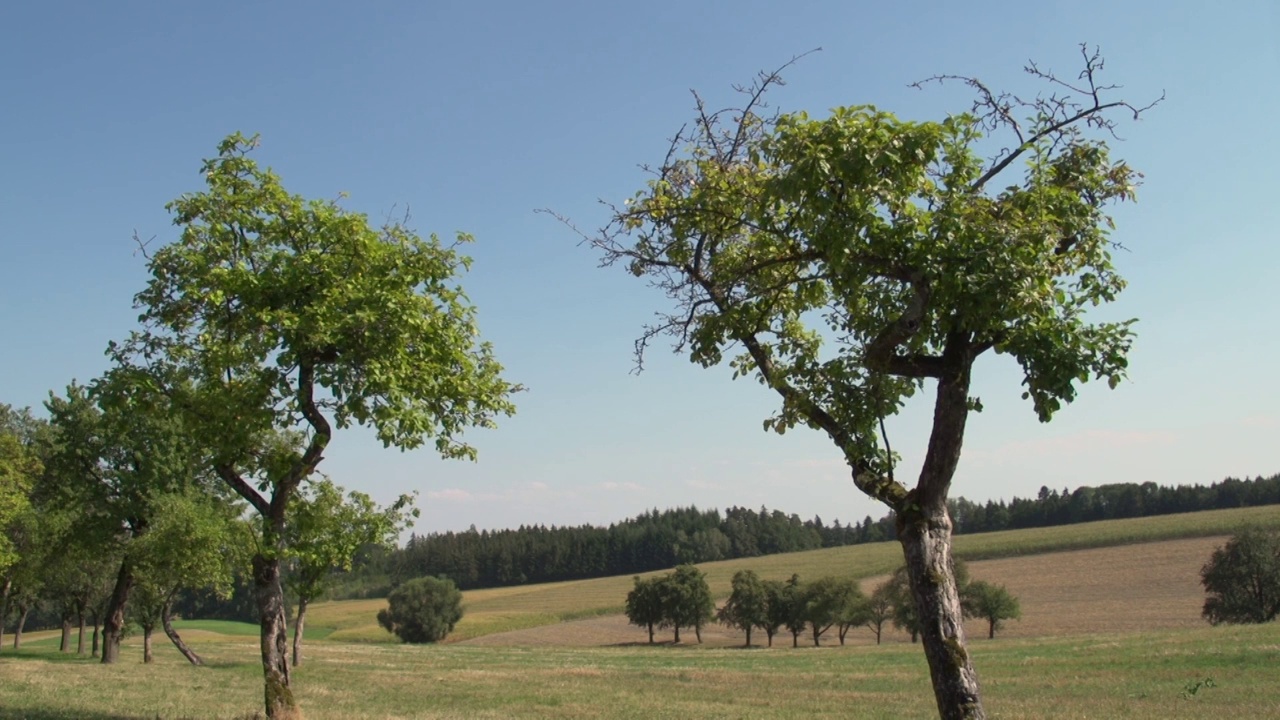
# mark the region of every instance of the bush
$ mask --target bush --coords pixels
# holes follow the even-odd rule
[[[1275,619],[1280,612],[1280,530],[1247,529],[1232,537],[1225,546],[1214,551],[1209,561],[1201,570],[1202,583],[1208,594],[1201,614],[1212,624],[1229,623],[1263,623]]]
[[[388,597],[389,607],[379,612],[377,618],[380,625],[398,636],[405,643],[433,643],[444,639],[462,617],[461,594],[452,580],[445,578],[424,577],[406,582],[393,590]]]

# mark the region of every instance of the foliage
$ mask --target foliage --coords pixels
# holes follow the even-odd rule
[[[965,587],[962,596],[966,616],[983,619],[988,622],[988,638],[994,638],[996,632],[1002,627],[1005,620],[1021,618],[1021,609],[1018,599],[1008,592],[1006,586],[975,579]]]
[[[714,601],[704,573],[695,566],[686,564],[677,567],[659,583],[659,593],[662,599],[664,609],[662,626],[673,628],[675,632],[675,639],[679,642],[679,632],[681,628],[693,627],[701,643],[701,628],[713,619],[715,608]]]
[[[856,581],[850,577],[825,576],[806,583],[802,593],[804,618],[812,631],[815,648],[820,645],[820,636],[833,626],[843,623],[846,618],[855,619],[865,598]],[[843,645],[844,633],[840,632],[840,640]]]
[[[29,496],[43,470],[43,464],[25,429],[35,422],[28,410],[18,411],[0,402],[0,574],[20,559],[11,527],[30,507]]]
[[[767,622],[767,606],[768,600],[763,582],[754,571],[744,569],[735,573],[731,581],[732,590],[724,605],[717,611],[716,620],[727,626],[743,630],[746,635],[745,645],[750,648],[752,628],[765,626]]]
[[[433,643],[444,639],[463,616],[462,595],[450,579],[426,577],[408,581],[392,591],[388,598],[388,608],[379,611],[377,618],[380,625],[407,643]]]
[[[1211,624],[1232,623],[1262,623],[1274,620],[1280,612],[1280,530],[1273,529],[1248,528],[1236,534],[1223,547],[1216,549],[1201,571],[1201,580],[1208,596],[1204,603],[1202,614]]]
[[[862,607],[860,613],[854,614],[848,619],[852,621],[859,621],[873,632],[878,646],[881,642],[885,623],[893,620],[895,607],[896,589],[891,581],[886,581],[875,588]]]
[[[662,591],[662,584],[665,578],[654,577],[643,579],[636,575],[633,589],[627,594],[624,610],[630,624],[647,628],[649,636],[649,644],[654,642],[654,627],[663,623],[666,613]]]

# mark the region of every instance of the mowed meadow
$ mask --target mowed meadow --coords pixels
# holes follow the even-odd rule
[[[704,630],[704,644],[647,646],[645,630],[629,626],[618,613],[632,579],[616,578],[466,592],[467,615],[446,644],[404,647],[372,619],[384,600],[317,603],[309,614],[305,665],[296,670],[295,687],[307,718],[679,717],[768,718],[809,717],[910,718],[936,715],[922,652],[903,634],[889,631],[879,647],[868,630],[852,630],[844,648],[830,631],[819,649],[805,636],[794,650],[789,634],[775,638],[775,648],[743,649],[743,634],[717,627]],[[1199,568],[1225,537],[1245,524],[1280,526],[1280,507],[1260,507],[957,537],[956,552],[970,563],[972,577],[1004,584],[1021,600],[1023,615],[990,641],[981,622],[968,625],[970,643],[992,718],[1197,718],[1233,713],[1243,717],[1280,717],[1280,686],[1273,671],[1280,661],[1280,625],[1211,628],[1200,617]],[[89,720],[252,717],[262,702],[255,626],[194,620],[179,627],[185,638],[210,662],[207,668],[190,667],[160,635],[154,665],[141,665],[141,637],[129,637],[118,666],[58,653],[56,633],[28,633],[20,651],[0,650],[0,717]],[[714,594],[726,596],[733,572],[747,567],[766,577],[854,575],[869,589],[900,562],[895,542],[704,564]]]

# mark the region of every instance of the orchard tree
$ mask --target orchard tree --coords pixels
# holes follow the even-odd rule
[[[724,606],[717,611],[716,619],[721,623],[729,627],[744,630],[746,635],[745,647],[751,647],[752,629],[758,626],[764,626],[766,622],[767,600],[764,584],[753,570],[739,570],[733,576],[731,582],[732,591]]]
[[[1222,547],[1216,549],[1201,571],[1201,580],[1208,596],[1204,603],[1202,615],[1212,624],[1231,623],[1262,623],[1274,620],[1280,613],[1280,530],[1272,529],[1249,528],[1236,534]]]
[[[861,618],[862,624],[871,630],[875,636],[877,645],[881,644],[883,630],[885,623],[891,621],[893,617],[894,601],[894,587],[887,581],[876,587],[868,598],[864,606]]]
[[[801,425],[826,433],[847,464],[855,487],[893,510],[910,577],[939,712],[946,718],[984,718],[977,675],[965,646],[960,599],[950,571],[951,526],[946,503],[969,415],[982,407],[970,387],[974,363],[989,352],[1008,354],[1022,369],[1025,396],[1042,422],[1076,397],[1076,385],[1095,377],[1114,387],[1124,378],[1133,322],[1093,322],[1087,308],[1114,300],[1125,284],[1112,265],[1108,205],[1133,197],[1139,175],[1122,161],[1112,160],[1106,143],[1118,112],[1138,116],[1143,109],[1108,97],[1113,87],[1099,82],[1102,58],[1085,50],[1078,80],[1065,79],[1032,63],[1026,71],[1048,86],[1031,99],[996,91],[974,78],[938,76],[936,82],[960,81],[977,93],[973,107],[940,121],[910,122],[870,106],[838,107],[819,120],[802,113],[766,113],[762,96],[780,80],[777,72],[762,74],[739,107],[713,112],[698,99],[696,119],[676,134],[648,186],[614,210],[611,224],[588,238],[607,264],[618,264],[662,290],[675,305],[637,340],[638,367],[651,340],[667,335],[700,366],[729,363],[736,377],[751,376],[780,397],[780,408],[763,425],[780,433]],[[898,477],[884,421],[921,390],[933,392],[933,424],[915,487]]]
[[[663,625],[674,628],[674,642],[680,642],[679,632],[682,627],[693,627],[697,640],[701,643],[701,628],[713,619],[715,608],[714,601],[704,574],[701,570],[689,563],[677,567],[660,582],[660,594],[663,599],[664,614]]]
[[[418,513],[412,506],[413,496],[403,495],[390,508],[380,509],[367,494],[353,491],[344,497],[342,488],[323,478],[310,483],[294,496],[286,542],[290,571],[286,576],[286,583],[298,603],[293,632],[292,664],[296,668],[301,662],[301,648],[308,604],[323,593],[333,572],[350,570],[356,553],[366,545],[391,545]]]
[[[988,621],[988,638],[993,639],[997,630],[1001,629],[1005,620],[1021,618],[1020,604],[1017,598],[1010,593],[1005,586],[977,580],[970,583],[963,593],[962,602],[969,617],[980,618]]]
[[[773,638],[786,623],[791,611],[791,606],[786,584],[778,580],[764,580],[763,585],[765,600],[765,607],[764,620],[759,627],[766,632],[768,646],[772,648]]]
[[[800,580],[798,574],[793,574],[782,587],[780,612],[784,619],[783,624],[792,635],[793,641],[793,648],[798,647],[798,638],[808,625],[805,591],[805,587]]]
[[[230,595],[237,570],[247,565],[251,542],[251,531],[239,517],[243,506],[194,489],[157,497],[154,503],[155,518],[149,532],[129,548],[139,579],[137,588],[139,596],[133,615],[144,633],[144,662],[150,662],[152,632],[160,626],[179,652],[193,665],[203,665],[203,660],[186,643],[172,625],[174,601],[182,590],[204,590],[222,599]]]
[[[855,580],[849,577],[825,576],[805,584],[803,592],[804,618],[808,623],[811,630],[815,647],[820,646],[820,636],[833,626],[842,625],[842,620],[856,611],[860,603],[864,598]],[[844,642],[844,632],[840,630],[840,643]]]
[[[628,594],[625,601],[625,612],[630,624],[648,628],[649,644],[653,644],[655,626],[662,625],[664,618],[664,608],[661,583],[664,579],[659,577],[641,578],[635,575],[633,588]]]
[[[267,716],[277,718],[296,714],[290,679],[281,572],[289,510],[301,484],[315,473],[335,430],[355,423],[372,427],[382,444],[410,450],[429,440],[444,458],[474,458],[476,450],[461,439],[466,428],[493,426],[496,417],[514,412],[508,396],[518,388],[505,381],[487,343],[479,342],[474,310],[456,280],[471,264],[456,248],[471,239],[462,233],[448,246],[434,236],[425,240],[398,221],[374,228],[363,214],[348,211],[332,200],[308,200],[285,191],[276,175],[249,158],[258,141],[236,133],[219,143],[217,156],[202,163],[205,190],[183,195],[167,205],[182,233],[175,242],[153,251],[144,243],[151,279],[135,299],[143,328],[109,351],[116,361],[170,396],[179,415],[209,450],[215,474],[249,504],[259,519],[262,542],[252,559],[252,576],[260,626]],[[302,449],[280,438],[287,432],[302,433]]]
[[[452,580],[445,578],[426,577],[411,580],[394,589],[388,596],[388,608],[378,611],[377,620],[381,626],[407,643],[433,643],[443,640],[463,616],[462,595]]]

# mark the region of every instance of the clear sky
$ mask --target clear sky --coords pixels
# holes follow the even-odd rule
[[[1129,382],[1113,392],[1093,383],[1048,426],[1019,397],[1019,376],[1004,358],[984,357],[974,385],[987,410],[972,419],[953,493],[981,500],[1108,482],[1192,483],[1280,472],[1280,345],[1278,96],[1280,13],[1272,0],[988,3],[728,2],[66,2],[50,0],[0,5],[0,402],[35,406],[74,378],[87,382],[106,368],[103,348],[135,326],[131,298],[146,278],[130,236],[175,238],[164,203],[200,186],[199,165],[232,130],[263,134],[257,158],[279,172],[288,190],[315,198],[350,193],[346,206],[377,218],[409,208],[420,233],[473,232],[475,266],[464,282],[510,379],[527,385],[516,417],[471,438],[481,451],[478,463],[443,462],[427,452],[384,451],[365,431],[338,434],[321,469],[337,482],[387,501],[403,491],[421,492],[419,532],[532,524],[609,523],[651,507],[746,505],[850,522],[885,510],[858,494],[830,441],[810,430],[775,436],[760,430],[776,399],[754,381],[732,381],[728,368],[703,370],[656,347],[645,373],[632,376],[631,341],[665,299],[619,269],[605,270],[571,232],[534,209],[552,208],[591,229],[607,218],[597,199],[619,201],[644,185],[640,164],[660,162],[667,138],[691,115],[693,88],[715,105],[733,99],[730,87],[812,48],[824,48],[789,70],[774,105],[819,115],[832,106],[870,103],[911,118],[940,118],[968,107],[957,92],[912,90],[906,84],[936,73],[975,74],[997,86],[1022,87],[1025,61],[1074,74],[1080,41],[1101,45],[1110,75],[1136,103],[1167,93],[1168,100],[1139,123],[1126,126],[1116,152],[1147,175],[1137,203],[1118,209],[1118,266],[1132,284],[1108,315],[1141,318]],[[890,441],[905,457],[904,476],[919,468],[930,402],[893,422]]]

